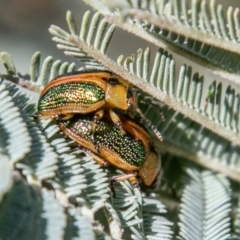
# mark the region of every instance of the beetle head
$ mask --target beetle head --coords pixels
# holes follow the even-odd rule
[[[131,108],[132,102],[134,102],[135,95],[133,94],[132,93],[131,88],[131,84],[117,75],[111,75],[109,79],[107,80],[108,82],[105,94],[105,99],[107,103],[110,108],[114,108],[126,111],[130,108]]]

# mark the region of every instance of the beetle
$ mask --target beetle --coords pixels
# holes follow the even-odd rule
[[[129,179],[131,184],[135,187],[138,187],[138,179],[139,177],[146,186],[151,186],[156,178],[160,170],[161,160],[150,143],[150,138],[147,132],[138,124],[128,117],[122,117],[121,119],[123,126],[126,131],[126,135],[122,135],[118,127],[113,124],[108,116],[105,114],[96,126],[95,137],[94,142],[91,137],[91,126],[93,119],[93,115],[77,115],[68,120],[58,121],[58,125],[63,132],[81,146],[87,149],[89,154],[101,165],[104,166],[110,164],[123,171],[127,174],[115,176],[111,179],[111,183]]]
[[[48,83],[41,93],[38,104],[38,111],[40,119],[53,118],[57,120],[61,119],[66,120],[71,118],[76,114],[84,114],[95,113],[93,118],[92,131],[93,133],[95,130],[97,121],[103,117],[104,109],[108,109],[111,119],[120,129],[123,134],[125,133],[122,127],[120,119],[113,109],[118,109],[127,112],[131,112],[135,109],[139,111],[136,105],[137,101],[137,97],[130,83],[118,76],[110,72],[104,71],[83,71],[61,76],[54,79]]]

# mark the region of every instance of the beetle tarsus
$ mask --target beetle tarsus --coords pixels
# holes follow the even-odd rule
[[[109,184],[110,189],[113,195],[113,198],[117,197],[116,196],[116,192],[114,188],[114,183],[118,182],[116,180],[116,176],[115,176],[111,178]]]
[[[99,154],[100,152],[100,151],[99,148],[100,150],[99,144],[94,144],[94,147]]]
[[[96,144],[95,136],[95,132],[91,132],[91,136],[90,137],[93,143]]]
[[[110,183],[109,183],[111,191],[113,194],[113,198],[117,197],[116,196],[116,192],[114,187],[114,183],[118,183],[118,182],[122,181],[121,178],[121,176],[117,175],[118,176],[114,176],[110,178]]]
[[[67,114],[56,114],[52,116],[52,119],[55,119],[57,121],[69,120],[70,119],[75,116],[73,115],[75,114],[69,113]]]
[[[119,120],[116,124],[116,125],[121,132],[123,136],[124,135],[126,134],[126,133],[122,126],[121,120],[120,122]]]
[[[134,189],[135,188],[138,188],[139,190],[140,186],[138,182],[132,185]]]
[[[38,114],[34,114],[32,115],[33,119],[38,120],[36,119],[40,119],[40,115]]]
[[[95,137],[96,127],[99,121],[103,116],[104,112],[103,110],[101,110],[97,111],[94,115],[92,124],[91,129],[91,138],[94,143],[95,143]]]

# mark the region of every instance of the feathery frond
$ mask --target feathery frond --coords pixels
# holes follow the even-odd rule
[[[230,7],[224,13],[222,5],[215,3],[215,0],[207,1],[192,0],[190,1],[181,1],[181,5],[178,1],[158,1],[154,0],[148,1],[124,1],[120,3],[119,1],[105,1],[104,3],[108,8],[108,12],[102,10],[102,14],[106,15],[109,22],[113,23],[127,31],[131,32],[160,47],[169,48],[180,55],[184,55],[189,59],[208,67],[210,71],[217,71],[220,75],[227,71],[238,75],[239,56],[240,52],[239,37],[239,9]],[[90,1],[86,1],[94,7],[94,4]],[[123,25],[123,19],[128,20]],[[101,8],[96,10],[101,12]],[[235,76],[235,80],[239,82]]]
[[[107,48],[115,29],[114,25],[109,25],[102,17],[100,13],[95,13],[91,19],[90,16],[90,11],[87,11],[83,16],[81,28],[80,33],[78,37],[88,45],[92,45],[94,49],[98,51],[104,55],[107,49]],[[57,42],[57,47],[63,50],[66,55],[70,55],[80,59],[80,60],[84,65],[84,69],[91,68],[89,69],[107,70],[92,57],[87,55],[85,51],[79,48],[73,43],[68,40],[69,34],[60,28],[56,26],[52,25],[48,31],[56,37],[53,37],[53,41]],[[75,21],[71,12],[69,10],[67,13],[67,21],[71,36],[77,36],[77,31]]]
[[[122,182],[115,186],[116,198],[112,198],[112,202],[114,207],[125,224],[123,226],[125,230],[123,237],[127,239],[129,238],[134,239],[171,239],[172,233],[170,227],[172,223],[168,221],[161,215],[167,212],[165,208],[160,202],[156,200],[157,195],[151,195],[153,196],[143,198],[141,193],[138,188],[133,190],[129,182]]]
[[[153,99],[148,97],[140,96],[140,101],[143,101],[140,106],[142,111],[161,133],[163,137],[164,141],[160,143],[156,140],[155,145],[163,152],[168,152],[175,155],[183,157],[203,166],[212,169],[212,170],[221,172],[233,179],[239,181],[240,179],[239,159],[240,147],[235,144],[230,142],[209,130],[185,117],[183,114],[177,113],[172,109],[165,106],[161,111],[164,112],[165,117],[165,121],[161,121],[161,113],[156,106],[152,105]],[[149,129],[150,133],[151,129]]]
[[[231,230],[230,225],[230,216],[229,216],[231,209],[230,195],[231,193],[229,181],[223,176],[218,174],[214,174],[208,171],[202,171],[202,172],[192,168],[187,168],[187,173],[190,178],[183,193],[182,198],[180,220],[179,224],[180,230],[180,236],[184,239],[229,239]]]

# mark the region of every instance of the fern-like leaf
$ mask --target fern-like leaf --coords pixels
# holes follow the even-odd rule
[[[148,1],[143,0],[139,2],[133,1],[126,1],[124,3],[105,1],[105,5],[110,7],[108,11],[103,13],[108,16],[108,20],[115,23],[118,26],[135,34],[160,47],[166,47],[181,55],[183,54],[192,60],[205,66],[204,61],[209,61],[208,67],[212,71],[219,72],[220,75],[225,73],[220,68],[235,74],[239,73],[238,67],[240,50],[238,28],[239,30],[239,9],[230,7],[224,13],[222,5],[216,4],[214,0],[209,2],[205,1],[181,1],[181,5],[178,1],[158,1],[154,0]],[[123,24],[122,19],[127,19],[127,24]],[[116,9],[118,14],[112,14]],[[85,1],[91,3],[92,1]]]
[[[187,173],[190,178],[190,182],[186,186],[183,193],[182,199],[180,219],[179,225],[180,229],[180,236],[184,239],[229,239],[231,230],[230,227],[230,219],[229,214],[231,210],[230,195],[230,188],[229,181],[224,177],[218,174],[214,174],[208,171],[204,171],[202,172],[192,168],[188,168]]]

